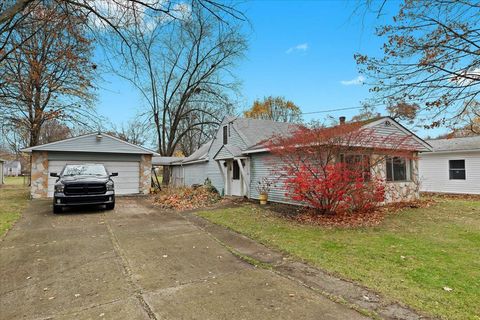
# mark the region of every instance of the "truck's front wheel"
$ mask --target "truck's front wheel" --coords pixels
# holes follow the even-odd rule
[[[54,205],[53,208],[53,210],[54,214],[58,214],[63,212],[63,211],[62,207]]]
[[[106,205],[106,209],[109,210],[113,210],[115,207],[115,202],[107,204]]]

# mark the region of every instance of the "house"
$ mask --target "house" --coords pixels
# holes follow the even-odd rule
[[[43,198],[52,197],[54,185],[56,178],[50,177],[50,172],[60,173],[65,164],[98,163],[103,163],[109,172],[118,172],[118,177],[113,177],[115,184],[115,191],[118,195],[141,194],[149,194],[151,185],[152,156],[158,156],[158,154],[150,150],[127,142],[120,139],[104,133],[92,133],[25,149],[21,151],[31,153],[31,198]]]
[[[420,190],[424,192],[452,193],[465,194],[480,194],[480,136],[430,140],[426,141],[433,147],[433,152],[425,153],[420,153],[419,167],[420,171],[419,175],[421,183]]]
[[[275,135],[289,135],[296,129],[294,124],[255,119],[230,117],[225,117],[222,122],[213,140],[205,144],[189,157],[176,162],[171,163],[172,180],[175,185],[184,185],[201,184],[208,178],[214,186],[221,194],[235,196],[243,196],[258,200],[259,196],[256,186],[263,177],[269,177],[276,178],[272,170],[272,164],[278,161],[261,143]],[[365,122],[364,126],[372,129],[377,135],[385,137],[391,135],[408,137],[412,142],[412,159],[420,151],[428,151],[432,149],[428,144],[390,117],[384,117]],[[390,201],[418,197],[418,179],[417,160],[399,162],[400,170],[404,170],[406,178],[386,182],[391,186],[392,194],[387,196]],[[269,200],[277,202],[292,203],[285,194],[285,187],[280,183],[275,183],[269,194]],[[377,171],[387,179],[386,168],[388,163],[384,162]],[[393,175],[388,175],[390,180],[394,180]]]
[[[208,159],[209,150],[214,140],[210,140],[189,156],[185,158],[179,159],[170,163],[172,167],[171,176],[171,184],[174,186],[189,186],[197,184],[203,184],[207,177],[207,172],[209,164],[209,157]]]
[[[4,184],[4,176],[3,171],[5,160],[1,159],[0,160],[0,185]]]
[[[12,160],[8,161],[5,161],[3,168],[3,175],[6,176],[16,176],[14,177],[21,175],[21,168],[22,170],[21,162],[18,160]]]

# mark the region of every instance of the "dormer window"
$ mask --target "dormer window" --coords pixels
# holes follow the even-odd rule
[[[228,130],[227,126],[223,126],[223,143],[224,145],[228,143]]]

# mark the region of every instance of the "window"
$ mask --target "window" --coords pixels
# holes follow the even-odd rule
[[[405,158],[401,157],[388,157],[386,160],[386,171],[387,181],[411,181],[411,161]]]
[[[370,156],[366,155],[354,154],[341,154],[340,157],[340,161],[346,163],[349,168],[353,170],[354,170],[359,167],[357,166],[362,166],[363,174],[365,180],[369,180],[370,178]]]
[[[228,130],[227,126],[224,126],[223,129],[223,144],[227,144],[228,142]]]
[[[237,161],[235,159],[233,162],[233,166],[232,179],[235,180],[239,180],[240,178],[240,169]]]
[[[452,180],[465,180],[466,178],[465,160],[449,160],[449,179]]]

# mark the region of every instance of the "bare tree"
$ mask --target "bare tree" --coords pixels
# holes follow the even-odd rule
[[[72,136],[70,128],[66,125],[55,119],[52,119],[45,122],[42,126],[39,141],[40,144],[44,144],[53,142],[66,139]]]
[[[131,120],[126,124],[123,124],[119,127],[112,123],[112,129],[106,131],[110,134],[130,143],[137,145],[144,146],[147,144],[149,135],[149,126],[140,119],[139,118],[135,118]]]
[[[187,118],[180,122],[180,131],[185,132],[184,136],[180,139],[177,150],[187,157],[194,152],[201,146],[213,138],[218,128],[218,124],[212,125],[208,119],[214,119],[216,123],[219,117],[213,118],[211,114],[215,113],[217,108],[216,106],[210,106],[207,104],[203,107],[206,110],[212,109],[208,112],[197,112],[193,113]],[[226,104],[219,114],[224,115],[230,115],[235,113],[233,105]],[[195,123],[199,123],[199,125],[194,125]]]
[[[28,133],[28,146],[33,146],[39,143],[43,125],[47,122],[54,120],[79,123],[86,122],[92,109],[91,105],[92,97],[90,93],[93,68],[90,62],[92,50],[90,41],[85,35],[83,24],[85,17],[68,15],[50,6],[37,6],[35,12],[21,22],[10,36],[5,46],[11,53],[0,64],[0,72],[3,83],[0,87],[0,118],[4,126],[17,130],[18,135],[23,136]],[[37,22],[41,25],[42,29],[37,29]]]
[[[3,45],[23,20],[32,18],[32,14],[39,6],[46,5],[54,7],[66,14],[81,15],[89,18],[83,22],[84,26],[88,26],[94,28],[100,26],[107,28],[114,33],[121,39],[127,50],[129,49],[129,44],[125,35],[125,28],[130,28],[132,24],[141,16],[147,16],[152,19],[156,19],[160,16],[168,16],[174,19],[177,15],[178,11],[182,11],[184,6],[189,1],[175,0],[103,0],[99,1],[85,0],[2,0],[0,3],[0,62],[7,57],[13,51],[4,49]],[[221,20],[223,16],[222,13],[240,20],[245,20],[244,15],[233,7],[224,2],[211,0],[190,0],[203,8],[214,17]],[[43,28],[42,24],[35,23],[26,38],[27,39],[33,36]]]
[[[237,82],[231,72],[234,62],[244,54],[246,43],[235,22],[227,25],[206,13],[204,8],[195,1],[191,6],[185,8],[180,19],[161,19],[144,25],[137,23],[130,31],[127,41],[131,44],[133,55],[119,55],[125,59],[123,69],[113,66],[117,73],[130,81],[139,91],[144,98],[146,108],[143,115],[149,119],[153,126],[158,145],[158,152],[163,156],[170,156],[175,152],[186,135],[196,130],[204,130],[208,126],[217,126],[230,105],[229,95],[237,88]],[[168,184],[168,178],[163,181]]]
[[[455,125],[465,112],[478,114],[478,98],[480,91],[480,5],[476,2],[448,0],[439,1],[430,0],[426,1],[405,1],[401,3],[398,13],[394,16],[393,23],[378,28],[378,35],[386,39],[383,48],[383,57],[372,57],[360,54],[355,57],[362,71],[369,80],[376,100],[387,105],[395,105],[400,102],[410,105],[418,104],[420,118],[429,128],[448,124]],[[373,11],[380,15],[386,1],[377,2],[366,1],[368,7],[378,5]]]

